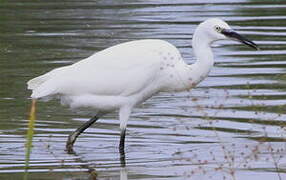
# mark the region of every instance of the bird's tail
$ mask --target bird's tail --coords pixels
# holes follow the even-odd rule
[[[65,67],[61,67],[53,70],[45,74],[32,79],[27,82],[27,88],[33,91],[32,92],[31,98],[36,99],[48,96],[53,95],[56,93],[56,88],[54,82],[53,84],[53,80],[57,77],[57,73],[58,74],[66,69]]]
[[[45,75],[42,75],[38,77],[32,79],[27,82],[27,88],[31,90],[33,90],[40,86],[42,84],[49,79],[49,78],[48,74],[43,74]]]

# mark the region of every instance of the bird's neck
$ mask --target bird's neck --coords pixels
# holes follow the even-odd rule
[[[194,87],[200,82],[204,79],[206,78],[214,64],[213,55],[210,45],[213,42],[206,38],[205,39],[205,34],[202,33],[204,32],[196,31],[194,34],[192,42],[193,50],[194,54],[196,58],[197,59],[195,63],[190,65],[182,65],[180,68],[180,79],[182,83],[182,86],[177,85],[177,89],[175,90],[186,90],[190,89]]]
[[[197,81],[199,82],[205,78],[209,73],[214,64],[213,54],[210,45],[213,42],[204,37],[206,36],[197,31],[195,33],[193,37],[192,44],[194,54],[197,60],[196,61],[194,64],[190,65],[194,71],[196,71],[196,77],[198,78]]]
[[[203,31],[198,31],[198,29],[197,29],[193,37],[192,43],[194,54],[196,58],[197,59],[195,63],[190,65],[185,64],[184,62],[177,64],[178,74],[178,78],[176,82],[180,82],[182,83],[177,83],[175,87],[167,88],[169,90],[173,90],[177,91],[188,90],[194,87],[200,82],[204,79],[206,78],[214,64],[213,55],[210,45],[212,41],[205,37],[205,35]]]

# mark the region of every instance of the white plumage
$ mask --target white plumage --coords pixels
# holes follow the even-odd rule
[[[120,146],[124,145],[125,130],[130,113],[133,107],[149,98],[156,93],[163,91],[181,91],[189,89],[193,87],[207,76],[214,62],[210,44],[214,41],[227,38],[228,33],[233,32],[225,22],[219,19],[209,19],[199,25],[194,34],[192,43],[195,56],[197,57],[197,62],[189,66],[184,62],[178,49],[168,42],[161,40],[140,40],[123,43],[106,49],[96,53],[89,57],[71,65],[55,69],[41,76],[34,78],[28,82],[28,88],[33,91],[31,97],[34,99],[45,97],[57,96],[61,98],[63,103],[67,104],[73,108],[86,107],[93,108],[98,116],[114,110],[119,109],[121,134],[121,139]],[[237,39],[246,44],[250,45],[249,40],[236,37],[231,37]],[[70,138],[74,141],[79,134],[91,124],[85,126],[79,133]]]
[[[91,56],[72,65],[67,66],[55,69],[50,72],[29,81],[28,88],[33,90],[31,97],[35,99],[48,96],[59,95],[63,98],[64,102],[68,104],[73,108],[82,107],[91,107],[99,111],[111,111],[127,104],[133,106],[148,98],[159,91],[164,91],[183,90],[189,88],[191,83],[191,79],[186,83],[181,70],[188,69],[179,52],[175,47],[166,41],[158,40],[139,40],[120,44],[101,51]]]

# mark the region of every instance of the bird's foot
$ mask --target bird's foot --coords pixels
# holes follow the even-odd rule
[[[73,145],[75,141],[75,138],[73,138],[73,135],[70,135],[68,138],[67,142],[66,143],[66,150],[68,154],[74,154],[75,153],[73,149]]]
[[[75,152],[73,149],[73,144],[67,143],[66,146],[66,150],[68,154],[74,154]]]
[[[66,146],[66,150],[68,154],[74,154],[75,153],[73,149],[73,143],[71,143],[67,142]]]
[[[69,135],[66,143],[66,150],[68,153],[69,154],[73,154],[75,153],[73,149],[73,146],[75,142],[77,137],[78,137],[79,134],[76,130],[75,132]]]

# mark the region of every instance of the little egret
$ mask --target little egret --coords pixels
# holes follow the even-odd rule
[[[68,152],[73,152],[73,145],[79,135],[105,114],[119,109],[120,129],[120,137],[119,150],[120,154],[124,154],[124,147],[127,122],[131,112],[134,107],[159,92],[181,91],[188,90],[194,87],[207,76],[214,63],[213,54],[210,46],[214,41],[228,39],[236,40],[258,50],[258,46],[253,42],[233,31],[226,22],[217,18],[211,18],[199,24],[194,33],[192,43],[193,51],[197,61],[193,64],[189,65],[185,63],[178,49],[171,44],[163,40],[158,40],[152,39],[131,41],[116,45],[96,53],[89,57],[71,65],[66,66],[55,69],[45,74],[28,81],[28,89],[32,90],[32,99],[48,97],[59,97],[62,104],[66,104],[72,108],[94,108],[95,116],[81,126],[70,135],[67,140],[66,147]]]

